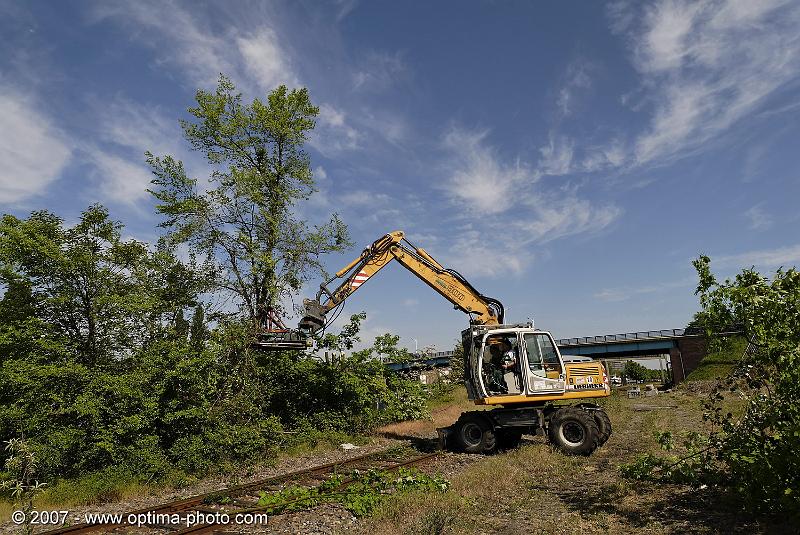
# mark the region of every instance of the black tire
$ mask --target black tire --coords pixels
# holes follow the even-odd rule
[[[551,417],[548,428],[548,437],[550,442],[564,453],[571,455],[590,455],[598,446],[598,440],[600,433],[598,426],[593,416],[588,412],[575,407],[564,407],[557,410]]]
[[[609,417],[602,409],[590,411],[590,413],[593,417],[598,427],[599,434],[598,435],[597,447],[600,447],[605,444],[612,434],[612,425]]]
[[[471,453],[490,454],[495,452],[497,448],[497,438],[494,432],[491,424],[487,418],[475,413],[468,413],[461,416],[456,425],[455,434],[455,439],[459,449],[464,452]]]
[[[511,429],[499,429],[495,432],[498,448],[504,450],[509,450],[518,447],[522,437],[522,431]]]

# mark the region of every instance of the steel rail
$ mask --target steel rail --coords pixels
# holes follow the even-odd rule
[[[302,502],[308,498],[301,497],[283,501],[265,506],[257,506],[253,507],[229,510],[219,510],[218,512],[222,514],[242,514],[260,512],[276,509],[281,511],[288,507],[298,503]],[[226,527],[214,524],[199,524],[172,532],[176,535],[212,533]],[[403,462],[397,463],[392,466],[383,468],[385,470],[394,471],[407,466],[417,465],[439,456],[439,452],[435,452],[415,457]],[[354,482],[355,478],[347,478],[333,491],[320,494],[316,498],[324,498],[343,494],[342,490]]]
[[[233,498],[259,488],[315,475],[334,472],[338,469],[385,456],[392,453],[393,449],[387,449],[355,457],[274,476],[262,480],[221,489],[157,505],[123,513],[122,518],[150,513],[155,514],[164,514],[185,512],[204,503],[210,497],[224,496]],[[52,535],[89,533],[101,531],[109,532],[117,528],[127,526],[127,524],[91,524],[80,523],[39,533],[39,535]],[[439,454],[435,453],[413,458],[409,463],[420,462]],[[163,527],[152,525],[147,525],[153,529],[169,529],[175,534],[174,528]],[[400,468],[405,463],[395,464],[387,469]],[[222,526],[212,526],[218,529]]]

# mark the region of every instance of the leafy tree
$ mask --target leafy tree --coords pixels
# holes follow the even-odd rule
[[[208,333],[205,322],[205,316],[203,307],[198,304],[195,308],[189,333],[191,342],[193,347],[198,350],[201,349],[205,341],[208,337]]]
[[[182,308],[191,304],[202,285],[191,269],[184,266],[165,250],[151,252],[143,242],[121,239],[122,224],[110,219],[107,210],[99,205],[93,205],[83,212],[77,224],[66,228],[60,218],[46,211],[33,212],[27,220],[5,215],[0,222],[0,282],[9,289],[1,302],[9,325],[17,321],[16,332],[26,322],[28,330],[39,326],[46,340],[60,339],[73,348],[79,361],[89,365],[129,355],[133,349],[162,332]],[[12,311],[24,297],[29,303]]]
[[[358,334],[360,330],[361,322],[366,319],[366,313],[363,311],[357,314],[351,315],[349,323],[342,328],[338,334],[326,333],[317,340],[317,346],[319,350],[324,351],[327,362],[343,358],[345,351],[352,350],[355,344],[361,340]]]
[[[376,337],[373,345],[372,350],[382,362],[407,362],[413,358],[413,355],[405,348],[398,347],[400,336],[389,333],[384,334]]]
[[[155,175],[151,192],[158,201],[157,210],[167,218],[161,225],[169,230],[163,241],[171,245],[188,244],[191,250],[213,261],[216,267],[216,289],[236,295],[247,317],[260,327],[267,324],[269,311],[280,307],[281,299],[299,290],[304,281],[322,272],[320,256],[350,246],[346,228],[335,213],[328,223],[311,228],[293,216],[293,207],[315,190],[309,156],[302,150],[308,134],[313,129],[319,109],[312,105],[306,89],[289,90],[282,85],[270,93],[265,102],[257,98],[246,105],[230,80],[222,75],[215,92],[197,91],[197,106],[189,109],[195,121],[181,121],[185,137],[195,150],[202,152],[214,168],[208,189],[198,189],[196,179],[188,177],[182,164],[170,156],[160,157],[147,153],[147,159]]]
[[[8,455],[5,465],[6,472],[10,474],[11,478],[0,482],[0,489],[10,490],[12,499],[20,506],[24,514],[21,532],[28,535],[33,533],[34,527],[32,522],[34,509],[33,501],[36,495],[42,491],[45,485],[34,479],[37,471],[37,462],[34,453],[26,442],[20,438],[7,441],[5,449]]]
[[[624,376],[631,380],[638,380],[643,381],[647,380],[649,376],[647,368],[640,364],[629,359],[625,364],[623,371]]]

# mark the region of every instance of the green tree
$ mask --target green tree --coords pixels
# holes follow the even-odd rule
[[[648,369],[635,361],[630,360],[625,363],[623,370],[623,375],[630,380],[634,380],[643,381],[648,380],[650,376]]]
[[[128,356],[138,347],[164,332],[178,311],[192,303],[203,285],[195,276],[194,270],[183,265],[169,252],[163,249],[151,252],[145,243],[121,238],[122,224],[111,220],[105,207],[95,204],[83,212],[77,224],[67,228],[59,217],[46,211],[33,212],[27,220],[6,214],[0,222],[0,283],[9,289],[0,306],[8,321],[5,328],[17,322],[13,329],[18,332],[39,327],[45,339],[66,341],[73,350],[78,361],[88,365]],[[28,299],[28,305],[20,307],[15,314],[12,310],[21,298]]]
[[[197,305],[195,308],[191,324],[190,333],[190,339],[193,347],[197,350],[201,349],[205,341],[208,337],[208,331],[206,327],[204,310],[201,305]]]
[[[384,334],[376,337],[373,345],[372,350],[381,362],[407,362],[411,360],[413,356],[407,349],[398,347],[400,336],[389,333]]]
[[[257,98],[250,104],[245,104],[231,81],[222,75],[215,93],[199,90],[196,94],[197,106],[189,109],[195,120],[181,122],[185,137],[195,150],[202,152],[214,168],[208,189],[198,189],[197,180],[188,176],[181,162],[169,156],[157,157],[148,152],[147,159],[155,175],[151,192],[158,199],[157,210],[167,218],[162,224],[168,231],[163,241],[173,246],[184,243],[194,252],[212,261],[216,268],[215,289],[236,295],[246,316],[260,327],[267,323],[270,309],[278,309],[282,299],[299,290],[303,282],[323,272],[320,257],[326,253],[342,250],[350,244],[346,228],[335,213],[327,223],[313,227],[294,218],[293,207],[314,192],[314,181],[309,158],[303,149],[308,134],[314,127],[319,109],[312,105],[306,89],[289,90],[282,85],[267,95],[266,102]]]

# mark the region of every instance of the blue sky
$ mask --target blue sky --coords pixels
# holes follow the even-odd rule
[[[752,264],[765,271],[800,262],[799,211],[800,181],[800,3],[784,1],[671,1],[648,2],[259,2],[0,2],[0,209],[21,216],[45,207],[72,222],[89,203],[104,202],[133,238],[153,241],[158,234],[143,151],[179,156],[194,176],[207,177],[205,163],[183,142],[177,119],[185,118],[196,88],[213,89],[220,71],[230,76],[248,98],[263,95],[277,85],[306,86],[322,113],[308,147],[320,191],[299,210],[313,222],[339,211],[357,246],[325,261],[333,272],[383,233],[400,228],[441,262],[462,272],[483,292],[504,301],[510,321],[531,319],[558,337],[682,327],[697,308],[691,259],[708,253],[718,273],[726,276]],[[364,285],[349,301],[345,314],[366,310],[365,339],[389,330],[402,336],[403,345],[448,349],[466,323],[464,316],[397,265]]]

